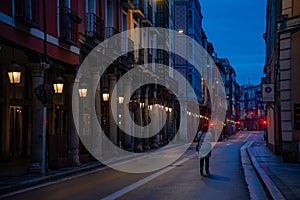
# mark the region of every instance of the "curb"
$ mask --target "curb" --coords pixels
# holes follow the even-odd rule
[[[45,177],[41,177],[35,178],[31,180],[23,181],[17,184],[13,185],[5,186],[1,188],[0,189],[0,198],[2,198],[6,196],[9,196],[9,193],[15,192],[21,190],[34,186],[48,182],[56,181],[57,180],[67,177],[80,174],[81,173],[91,171],[97,169],[98,169],[104,165],[100,163],[98,163],[90,166],[80,167],[77,168],[79,169],[75,169],[50,175],[46,175]]]
[[[246,149],[252,165],[256,172],[264,187],[266,192],[267,192],[269,197],[274,200],[284,200],[286,199],[279,189],[276,185],[266,173],[260,165],[256,159],[251,147],[253,144],[253,142],[251,142],[247,147]]]

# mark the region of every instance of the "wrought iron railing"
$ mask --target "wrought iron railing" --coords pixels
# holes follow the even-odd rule
[[[137,9],[141,10],[142,13],[144,13],[144,4],[145,0],[134,0],[134,8]]]
[[[144,59],[145,49],[142,49],[142,48],[138,50],[138,62],[139,64],[143,64],[144,63]]]
[[[76,45],[78,40],[78,25],[81,21],[81,20],[77,14],[69,8],[67,7],[59,7],[59,11],[60,33],[59,37],[62,41],[70,43]]]
[[[122,0],[123,7],[124,6],[126,7],[124,8],[130,9],[134,8],[134,4],[133,0]]]
[[[152,8],[151,4],[148,3],[148,8],[147,19],[152,23],[153,23],[152,18],[153,6]]]
[[[106,27],[106,38],[113,37],[111,36],[115,35],[119,33],[119,31],[113,27]]]
[[[100,19],[95,13],[87,13],[86,16],[86,35],[87,37],[91,37],[99,40],[102,41],[104,40],[104,20]]]

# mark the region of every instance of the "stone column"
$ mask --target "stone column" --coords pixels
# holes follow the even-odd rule
[[[123,88],[124,99],[130,99],[131,95],[131,81],[127,81],[125,84],[125,86]],[[123,121],[121,122],[124,123],[124,128],[125,126],[126,130],[131,130],[130,128],[131,124],[130,121],[134,119],[125,119],[123,115],[122,117]],[[125,148],[130,148],[131,146],[131,136],[127,134],[126,136],[125,134],[125,139],[124,144]],[[129,105],[127,105],[123,104],[123,113],[128,112],[129,108]]]
[[[146,122],[147,125],[149,122],[149,111],[148,107],[149,103],[149,86],[146,86],[145,93],[145,103],[144,114]],[[146,150],[150,150],[149,139],[149,129],[148,132],[146,134],[147,138],[144,139],[144,149]]]
[[[66,89],[68,90],[65,90],[66,94],[67,101],[68,117],[69,137],[69,151],[68,149],[69,156],[72,160],[73,165],[80,165],[79,154],[79,137],[74,123],[73,116],[72,105],[72,101],[78,102],[78,106],[80,106],[79,103],[80,98],[72,99],[72,95],[74,82],[74,77],[69,77],[68,82],[69,80],[69,85],[67,82]]]
[[[142,128],[141,129],[140,127],[142,127],[143,122],[143,108],[142,108],[140,103],[142,102],[142,94],[141,87],[138,91],[138,103],[139,101],[138,109],[136,113],[137,114],[136,117],[137,121],[139,126],[139,129],[141,130],[137,130],[137,132],[141,132],[142,130]],[[137,143],[136,147],[137,151],[143,151],[143,146],[142,139],[138,137],[136,139]]]
[[[181,117],[182,121],[180,121],[181,130],[180,134],[177,134],[177,142],[178,140],[183,141],[187,141],[188,124],[189,116],[187,114],[187,104],[184,100],[182,105],[179,106],[182,106],[181,111],[181,115],[182,115]]]
[[[105,157],[104,152],[106,148],[106,147],[103,141],[103,136],[99,137],[100,127],[101,126],[97,124],[100,124],[99,119],[101,122],[101,108],[100,101],[101,103],[100,85],[99,81],[100,79],[100,73],[98,72],[96,67],[91,67],[92,79],[92,85],[88,85],[88,97],[86,101],[84,102],[90,102],[90,105],[94,105],[95,103],[95,107],[92,107],[86,104],[85,105],[83,112],[85,112],[85,108],[87,110],[90,115],[91,123],[89,127],[90,129],[91,135],[90,135],[93,145],[93,156],[100,157]],[[93,117],[92,113],[95,112],[97,117]],[[103,127],[103,132],[105,129],[105,127]]]
[[[34,172],[41,172],[42,168],[42,150],[43,128],[43,105],[34,93],[33,91],[32,102],[32,123],[31,144],[31,165],[30,169]],[[31,68],[32,74],[32,90],[33,90],[40,85],[44,83],[43,70],[43,66],[39,63],[30,63],[29,66]]]
[[[117,102],[116,100],[112,101],[111,99],[110,104],[108,107],[109,111],[109,134],[111,142],[112,142],[116,145],[118,145],[118,139],[117,126],[115,121],[113,117],[112,111],[111,107],[117,108]],[[117,77],[114,75],[109,75],[109,89],[110,99],[112,96],[112,92],[116,83]]]

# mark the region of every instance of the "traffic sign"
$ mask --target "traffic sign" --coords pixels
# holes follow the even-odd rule
[[[267,102],[273,102],[275,101],[274,88],[274,84],[262,84],[262,101]]]

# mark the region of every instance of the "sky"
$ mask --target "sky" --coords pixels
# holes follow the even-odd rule
[[[216,52],[219,58],[228,58],[231,64],[234,68],[237,74],[237,80],[240,85],[248,84],[250,79],[251,84],[260,84],[260,79],[263,75],[263,69],[265,61],[265,43],[263,39],[263,34],[266,29],[266,0],[200,0],[203,17],[203,27],[206,33],[209,42],[213,43]]]

